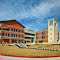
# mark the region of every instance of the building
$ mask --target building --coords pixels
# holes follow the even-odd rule
[[[35,41],[35,32],[32,30],[26,29],[24,30],[25,36],[24,34],[25,39],[25,43],[34,43]]]
[[[41,30],[43,31],[39,31],[35,32],[35,43],[47,43],[48,41],[48,30]]]
[[[49,19],[48,22],[48,43],[57,43],[59,35],[58,37],[58,21],[57,20],[53,18],[54,19]]]
[[[51,44],[51,43],[55,44],[53,43],[58,43],[59,39],[58,24],[58,21],[57,20],[53,18],[53,19],[48,20],[48,29],[46,30],[39,31],[35,32],[35,43],[47,43]]]
[[[24,43],[24,28],[26,28],[15,20],[9,20],[7,21],[0,21],[0,42],[5,43]]]

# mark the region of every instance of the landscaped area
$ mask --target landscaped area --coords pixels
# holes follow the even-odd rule
[[[17,47],[13,45],[14,46],[9,46],[5,45],[1,46],[0,44],[0,54],[12,55],[21,56],[56,56],[60,55],[60,51],[54,51],[42,50],[32,49],[20,48]],[[43,48],[47,48],[56,49],[60,49],[60,45],[49,45],[43,44],[35,45],[31,44],[30,47],[34,47]]]

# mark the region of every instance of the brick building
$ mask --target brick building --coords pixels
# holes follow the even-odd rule
[[[43,31],[39,31],[35,32],[35,43],[41,43],[46,42],[44,43],[48,42],[48,30],[41,30]]]
[[[7,43],[5,42],[10,43],[23,43],[24,41],[24,28],[26,28],[15,20],[9,20],[7,21],[0,21],[0,42]]]
[[[47,30],[43,30],[35,32],[35,43],[48,43],[48,28]],[[57,42],[59,39],[59,31],[58,34],[58,39]]]

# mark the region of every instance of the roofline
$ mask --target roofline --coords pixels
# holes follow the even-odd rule
[[[2,20],[4,21],[0,21],[1,22],[11,21],[15,21],[25,28],[25,27],[16,20]]]
[[[40,30],[40,31],[44,31],[49,29],[44,29],[46,30]],[[35,31],[38,32],[39,32],[39,31]]]

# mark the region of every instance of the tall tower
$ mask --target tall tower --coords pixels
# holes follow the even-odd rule
[[[49,44],[54,43],[52,44],[57,43],[58,39],[58,21],[54,18],[49,20],[48,21],[48,42]]]

